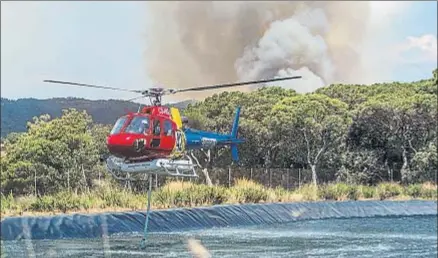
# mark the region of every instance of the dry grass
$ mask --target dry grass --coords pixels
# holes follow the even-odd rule
[[[210,187],[203,184],[195,184],[190,182],[172,181],[152,192],[152,209],[163,209],[177,207],[195,207],[219,204],[262,203],[281,202],[293,202],[327,200],[368,200],[383,199],[396,200],[419,199],[437,199],[437,186],[432,183],[419,184],[404,186],[394,183],[383,183],[376,186],[349,185],[341,183],[316,186],[310,185],[305,185],[298,189],[291,191],[281,188],[267,188],[253,181],[243,178],[236,181],[235,185],[231,187],[215,186]],[[69,192],[61,192],[55,195],[38,198],[34,196],[24,196],[15,198],[11,195],[1,196],[1,209],[2,217],[26,215],[51,215],[61,213],[94,213],[112,211],[127,211],[144,210],[146,205],[146,194],[136,194],[106,183],[97,184],[90,194],[77,194]]]

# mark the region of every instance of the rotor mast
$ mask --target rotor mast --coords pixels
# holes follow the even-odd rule
[[[161,106],[162,95],[157,94],[154,96],[155,98],[153,101],[153,105],[156,106]]]
[[[162,104],[162,96],[165,95],[166,91],[166,89],[162,88],[151,88],[147,90],[146,90],[141,93],[144,97],[149,97],[149,99],[153,106],[161,106]]]
[[[145,97],[149,97],[149,99],[152,105],[155,106],[161,106],[161,102],[162,96],[161,94],[149,94],[144,96]]]

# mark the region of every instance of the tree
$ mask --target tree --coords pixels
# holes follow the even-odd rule
[[[312,171],[312,181],[315,186],[317,183],[317,167],[322,156],[328,151],[332,150],[341,144],[346,131],[350,123],[351,119],[347,110],[349,105],[339,100],[333,99],[321,94],[308,94],[284,99],[274,106],[271,113],[271,122],[270,130],[281,130],[281,135],[284,139],[282,151],[291,155],[291,159],[297,162],[306,162]]]
[[[352,85],[338,84],[335,84],[317,89],[314,93],[326,95],[331,98],[337,99],[342,101],[348,104],[350,109],[354,109],[358,105],[366,101],[369,96],[370,92],[372,86],[362,85]]]
[[[87,189],[93,177],[93,167],[97,164],[98,158],[98,149],[90,132],[92,121],[91,117],[85,112],[79,112],[74,109],[64,110],[62,117],[51,120],[50,116],[46,115],[35,117],[33,122],[28,122],[28,132],[20,135],[16,138],[14,144],[6,144],[7,154],[5,162],[7,168],[3,177],[6,181],[4,191],[15,190],[20,192],[21,188],[26,193],[30,192],[30,188],[24,188],[23,183],[30,187],[29,181],[23,182],[23,178],[30,180],[37,178],[37,185],[32,183],[32,187],[37,186],[32,191],[39,190],[42,194],[56,192],[64,188],[80,189],[84,190]]]
[[[425,146],[420,149],[414,155],[412,159],[412,169],[413,171],[411,181],[418,181],[422,182],[427,181],[435,181],[435,183],[437,179],[438,167],[438,160],[436,138],[430,142]]]
[[[437,68],[433,70],[433,80],[436,86],[437,84],[438,86],[438,68]]]
[[[430,94],[409,94],[405,92],[397,93],[377,95],[361,105],[357,110],[353,125],[352,125],[349,136],[352,146],[373,150],[382,150],[385,154],[384,162],[388,165],[388,170],[391,167],[399,171],[401,182],[407,182],[411,176],[410,161],[412,157],[418,150],[430,142],[437,136],[434,127],[436,123],[437,96]],[[394,163],[402,164],[398,167],[394,167]]]

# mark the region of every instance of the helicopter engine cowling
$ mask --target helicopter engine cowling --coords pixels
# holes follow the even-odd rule
[[[183,125],[187,125],[189,121],[187,117],[183,116],[181,117],[182,123]]]

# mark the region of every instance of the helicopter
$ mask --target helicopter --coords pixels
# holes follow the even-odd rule
[[[155,87],[144,90],[135,90],[55,80],[43,80],[46,82],[121,91],[126,91],[139,94],[141,98],[149,97],[151,104],[141,108],[136,112],[130,112],[118,118],[114,124],[107,138],[106,146],[110,155],[102,158],[106,165],[107,169],[111,174],[120,173],[149,174],[188,177],[196,177],[195,164],[187,152],[196,149],[210,149],[214,147],[230,147],[233,161],[237,162],[239,158],[237,145],[246,141],[238,137],[239,118],[241,107],[237,106],[231,129],[229,134],[220,134],[216,132],[203,131],[187,127],[188,119],[182,116],[178,108],[161,105],[162,96],[184,92],[208,90],[285,80],[298,79],[302,76],[288,77],[260,80],[223,84],[178,89],[170,88]]]

